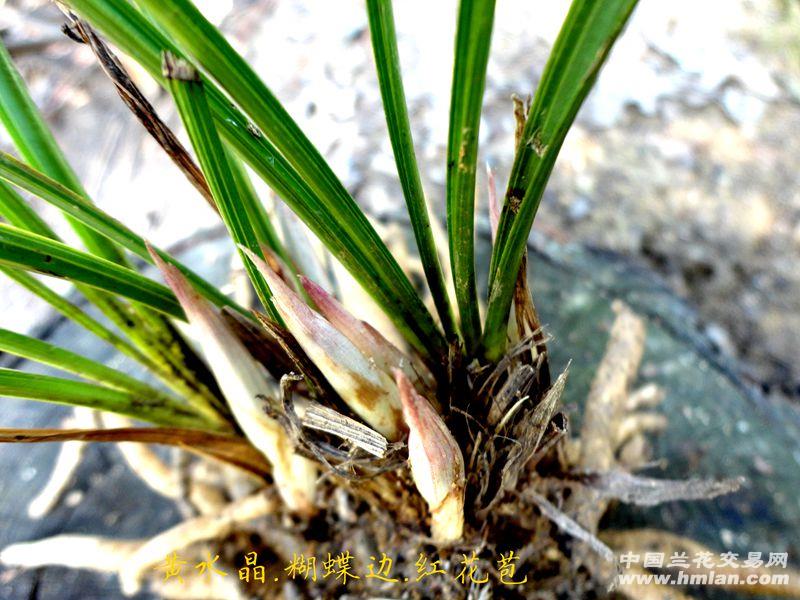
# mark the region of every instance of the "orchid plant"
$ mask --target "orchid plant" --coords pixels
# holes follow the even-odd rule
[[[77,375],[78,379],[0,369],[0,395],[85,407],[118,414],[147,424],[95,432],[74,430],[69,438],[169,443],[236,466],[279,495],[284,511],[304,520],[329,509],[330,489],[337,486],[440,549],[474,546],[474,540],[500,530],[487,510],[518,487],[504,464],[531,458],[550,436],[555,403],[565,375],[551,382],[545,340],[526,282],[527,238],[563,140],[635,5],[635,0],[573,0],[530,105],[518,107],[518,139],[511,175],[500,200],[489,190],[494,236],[490,264],[475,264],[476,178],[480,121],[496,0],[461,0],[458,4],[446,172],[446,246],[437,244],[435,214],[439,200],[425,196],[415,155],[390,0],[366,0],[366,12],[389,135],[426,286],[419,290],[366,215],[276,96],[190,0],[60,0],[69,36],[90,46],[124,100],[223,221],[257,298],[256,306],[243,306],[169,254],[94,205],[29,95],[5,48],[0,50],[0,115],[17,151],[0,157],[0,270],[118,352],[143,365],[151,376],[141,380],[46,342],[7,330],[0,331],[0,350]],[[381,309],[391,327],[362,321],[303,266],[310,262],[275,224],[281,217],[256,195],[249,173],[261,178]],[[189,153],[153,110],[107,42],[144,69],[170,93],[192,146]],[[58,208],[81,239],[83,248],[68,246],[32,208],[21,190]],[[103,316],[99,320],[31,274],[68,280]],[[519,457],[512,439],[526,421],[535,434]],[[2,441],[47,439],[35,430],[3,430]],[[166,285],[138,271],[134,258],[156,266]],[[488,296],[479,293],[475,268],[488,270]],[[194,339],[185,338],[185,320]]]

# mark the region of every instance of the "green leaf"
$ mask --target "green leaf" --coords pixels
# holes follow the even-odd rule
[[[446,199],[449,246],[456,297],[461,319],[461,329],[467,352],[472,354],[481,336],[481,327],[475,275],[474,220],[475,188],[480,119],[494,16],[495,0],[460,0],[456,37],[454,70],[452,83],[447,161]]]
[[[186,408],[161,403],[155,398],[135,394],[98,385],[39,374],[34,374],[0,368],[0,396],[30,399],[74,406],[82,406],[114,413],[153,423],[157,425],[203,429],[214,429],[216,428]]]
[[[49,304],[65,317],[84,328],[122,353],[132,358],[154,372],[159,371],[148,358],[132,345],[86,313],[79,307],[65,299],[34,277],[22,270],[5,266],[0,266],[0,271],[19,284]]]
[[[367,0],[367,5],[373,50],[387,124],[400,180],[426,278],[440,319],[447,337],[453,339],[457,334],[456,323],[433,236],[413,143],[400,65],[391,0]]]
[[[145,240],[124,225],[64,186],[22,163],[9,154],[0,151],[0,178],[20,187],[55,206],[76,220],[119,244],[152,264],[152,259],[147,249]],[[156,250],[162,258],[180,269],[192,282],[203,295],[218,306],[230,306],[244,315],[250,315],[245,309],[237,305],[215,287],[201,277],[161,250]]]
[[[39,295],[68,317],[72,318],[148,368],[168,386],[190,401],[214,421],[227,411],[204,382],[213,379],[204,365],[169,322],[161,315],[136,304],[129,307],[113,296],[76,283],[79,290],[99,308],[138,345],[133,347],[70,304],[60,298],[45,286],[21,272],[9,271],[10,276]],[[120,238],[125,246],[141,252],[143,241],[119,223],[108,217],[93,205],[61,185],[21,163],[9,155],[0,153],[0,171],[10,180],[43,197],[83,222],[110,236],[119,231],[129,238]],[[57,239],[53,231],[33,212],[23,199],[4,183],[0,181],[0,212],[16,226]],[[228,299],[197,276],[191,276],[210,297],[225,305]],[[148,252],[145,259],[151,260]]]
[[[93,207],[77,176],[68,163],[29,94],[6,49],[2,47],[0,51],[0,116],[20,153],[28,163],[72,192],[87,206]],[[112,295],[78,285],[79,290],[113,323],[128,334],[141,353],[149,358],[149,366],[173,387],[182,389],[187,398],[196,398],[202,403],[204,392],[195,390],[192,382],[183,382],[182,377],[191,375],[180,364],[180,358],[171,349],[182,345],[169,326],[138,304],[128,305]],[[91,253],[122,266],[130,266],[124,253],[106,237],[65,211],[67,220]],[[18,213],[13,218],[26,220],[23,228],[58,239],[49,229],[42,228],[43,220],[35,218],[28,210],[28,214]],[[212,401],[208,393],[205,401]]]
[[[110,344],[118,350],[150,368],[156,366],[132,345],[89,316],[79,308],[64,299],[39,281],[22,271],[2,267],[1,270],[12,279],[51,305],[69,319],[74,321]],[[4,181],[0,181],[0,213],[8,222],[17,227],[45,237],[59,239],[53,231],[15,190]]]
[[[0,214],[11,224],[34,233],[56,240],[60,239],[53,230],[28,204],[17,192],[3,181],[0,181]],[[123,329],[125,324],[135,317],[131,309],[107,294],[78,285],[77,288],[109,318],[114,324]],[[98,323],[86,317],[81,324],[94,332],[123,352],[135,358],[150,368],[157,367],[156,363],[146,359],[145,355]],[[67,310],[60,303],[61,299],[48,288],[40,284],[34,278],[28,278],[21,271],[17,271],[17,276],[9,275],[51,304],[69,318],[80,318],[81,313],[78,308]],[[34,124],[39,122],[34,120]]]
[[[269,215],[258,195],[242,162],[233,152],[227,151],[226,156],[237,191],[239,198],[243,205],[254,231],[257,241],[277,254],[287,265],[292,263],[278,235],[273,226]]]
[[[7,275],[53,306],[58,311],[94,333],[122,352],[157,372],[159,366],[148,358],[139,350],[87,315],[77,307],[64,300],[43,284],[21,271],[2,268]],[[0,181],[0,215],[13,225],[21,229],[59,241],[58,237],[50,227],[28,204],[15,190],[4,181]],[[119,327],[133,319],[134,315],[130,309],[110,296],[93,289],[77,285],[78,289]]]
[[[0,181],[0,215],[4,217],[8,222],[18,227],[26,229],[36,234],[55,239],[57,236],[49,226],[28,204],[16,191],[3,181]]]
[[[29,94],[21,77],[16,69],[4,44],[0,43],[0,118],[19,152],[30,165],[82,196],[88,198],[77,176],[66,160],[56,141]],[[125,264],[125,256],[108,240],[76,221],[68,219],[73,228],[90,252],[109,260]]]
[[[5,329],[0,328],[0,351],[5,352],[33,361],[39,362],[121,390],[126,390],[144,397],[151,397],[165,404],[178,401],[142,382],[121,372],[67,350],[37,339]]]
[[[296,262],[290,255],[284,243],[279,237],[272,224],[271,218],[263,203],[260,199],[242,161],[234,152],[227,150],[226,154],[239,197],[247,213],[247,217],[253,227],[260,249],[269,249],[279,257],[287,267],[287,275],[293,279],[296,287],[304,292],[297,279],[298,275],[302,274]]]
[[[247,64],[193,6],[185,1],[165,3],[148,1],[142,3],[162,28],[225,88],[240,106],[249,113],[257,128],[234,107],[221,91],[206,81],[209,105],[222,135],[310,228],[378,303],[402,333],[424,356],[441,358],[446,355],[446,344],[443,336],[410,282],[359,208],[291,118]],[[174,44],[140,13],[124,0],[68,0],[68,4],[111,39],[115,44],[138,61],[158,80],[163,82],[160,67],[160,55],[163,49],[179,54]]]
[[[163,60],[163,71],[167,76],[167,82],[212,194],[221,216],[234,242],[247,248],[263,258],[263,254],[251,218],[252,208],[248,209],[239,193],[239,188],[229,165],[228,155],[223,146],[211,116],[202,83],[195,69],[187,62],[165,52]],[[258,297],[272,318],[282,322],[271,301],[271,292],[266,281],[247,256],[239,249],[239,254]]]
[[[490,291],[483,344],[483,351],[488,360],[497,360],[505,349],[506,327],[515,281],[533,221],[546,185],[564,139],[579,109],[598,76],[599,71],[636,4],[636,0],[609,0],[602,2],[591,0],[573,0],[544,71],[525,125],[522,139],[516,155],[498,228],[490,269]]]
[[[127,268],[93,255],[73,249],[62,243],[4,224],[0,223],[0,264],[16,267],[85,284],[92,287],[129,298],[173,317],[184,319],[184,314],[175,297],[169,289]]]

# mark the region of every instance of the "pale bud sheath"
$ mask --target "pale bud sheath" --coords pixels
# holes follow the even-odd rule
[[[204,355],[237,422],[248,439],[270,462],[276,486],[285,503],[294,511],[307,514],[312,513],[317,474],[315,463],[294,453],[292,442],[278,423],[265,414],[262,400],[257,397],[270,389],[270,384],[264,371],[229,328],[214,307],[194,290],[177,268],[164,262],[152,249],[151,255],[178,299],[195,331]]]
[[[411,358],[405,354],[368,323],[354,316],[322,287],[304,276],[299,276],[300,281],[308,295],[315,304],[319,311],[336,329],[342,333],[365,355],[370,357],[377,367],[391,376],[393,369],[398,368],[404,372],[416,387],[435,389],[435,380],[429,370],[423,364],[414,364]]]
[[[388,439],[394,441],[401,438],[404,430],[399,395],[397,388],[389,375],[377,367],[374,361],[359,350],[348,337],[335,328],[328,320],[313,310],[292,290],[277,275],[261,258],[241,247],[266,279],[273,295],[273,304],[283,319],[286,326],[306,353],[314,362],[345,403],[369,425]]]
[[[420,493],[427,503],[431,513],[431,536],[437,543],[448,543],[456,541],[463,536],[465,471],[462,453],[454,437],[429,401],[417,393],[406,376],[400,370],[395,370],[395,377],[400,393],[404,417],[409,430],[408,445],[410,466],[413,479]]]

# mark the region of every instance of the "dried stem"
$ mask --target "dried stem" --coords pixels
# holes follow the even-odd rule
[[[159,116],[154,108],[132,80],[121,62],[89,24],[67,10],[70,22],[65,28],[65,33],[72,39],[87,44],[98,59],[98,63],[111,80],[122,100],[158,144],[168,155],[214,211],[218,211],[203,173],[173,132]]]

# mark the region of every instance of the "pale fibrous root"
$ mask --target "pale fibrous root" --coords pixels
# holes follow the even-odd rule
[[[213,596],[221,590],[211,587],[210,579],[204,591],[195,590],[196,595],[180,595],[188,592],[189,588],[177,589],[174,585],[159,583],[155,567],[173,553],[180,553],[189,564],[193,558],[204,559],[217,541],[244,524],[272,514],[279,505],[279,499],[260,492],[226,505],[215,515],[206,515],[186,520],[148,540],[120,540],[88,535],[61,535],[30,542],[13,544],[0,551],[0,562],[10,567],[37,568],[45,566],[60,566],[118,574],[125,595],[135,595],[141,588],[144,581],[149,580],[164,588],[165,597],[186,598],[239,597],[234,595]],[[211,547],[201,546],[205,542],[212,542]],[[188,583],[191,575],[184,580]]]

